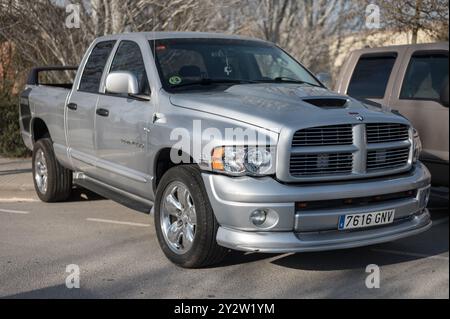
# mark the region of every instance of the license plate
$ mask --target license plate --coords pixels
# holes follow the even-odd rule
[[[389,224],[393,222],[395,213],[395,210],[386,210],[384,211],[370,212],[366,213],[352,214],[340,215],[339,220],[338,229],[340,230],[360,228]]]

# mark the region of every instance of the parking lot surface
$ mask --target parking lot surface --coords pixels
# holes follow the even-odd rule
[[[49,204],[38,201],[31,192],[27,195],[8,194],[5,190],[0,195],[0,297],[5,298],[449,298],[449,258],[448,191],[434,191],[430,205],[434,224],[430,230],[417,236],[379,245],[346,250],[312,253],[286,254],[261,254],[233,252],[220,264],[212,268],[190,270],[177,267],[167,260],[158,246],[152,217],[132,210],[93,194],[80,192],[70,202]],[[380,288],[366,288],[366,267],[370,264],[378,265],[380,270]],[[80,288],[66,288],[66,278],[71,273],[66,271],[68,265],[76,265],[80,271]]]

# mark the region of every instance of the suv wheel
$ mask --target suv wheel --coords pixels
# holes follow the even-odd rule
[[[167,258],[179,266],[190,268],[205,267],[220,262],[228,250],[216,244],[216,237],[218,225],[211,207],[198,169],[193,166],[184,165],[171,168],[162,178],[157,188],[155,207],[155,225],[159,243]]]
[[[37,194],[40,199],[45,202],[49,202],[64,201],[70,196],[72,188],[72,171],[63,167],[57,160],[54,154],[52,143],[49,138],[44,138],[39,140],[35,143],[33,148],[32,167],[34,185]]]

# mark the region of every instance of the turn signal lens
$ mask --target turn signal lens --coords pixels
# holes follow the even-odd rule
[[[212,168],[215,170],[223,171],[224,169],[223,159],[224,157],[224,148],[222,147],[218,147],[214,149],[212,155]]]

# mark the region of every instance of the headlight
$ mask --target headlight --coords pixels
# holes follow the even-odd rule
[[[253,147],[233,146],[222,146],[213,149],[212,156],[212,169],[215,171],[227,173],[233,175],[244,175],[248,174],[257,176],[275,174],[274,156],[272,156],[273,150],[269,147],[257,146]]]
[[[413,129],[413,163],[415,163],[419,160],[420,154],[422,151],[422,144],[417,130],[415,129]]]

